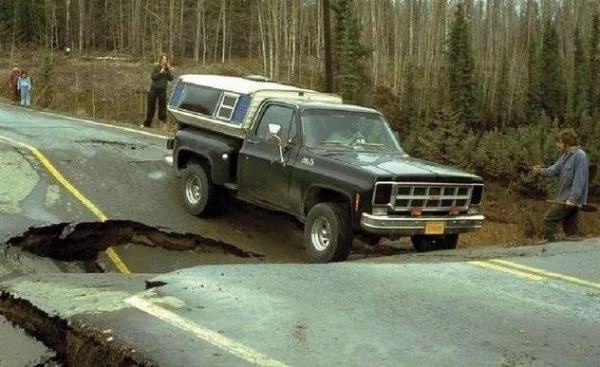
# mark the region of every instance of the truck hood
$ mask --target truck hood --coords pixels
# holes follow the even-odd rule
[[[367,171],[381,179],[385,179],[396,180],[400,178],[404,180],[409,179],[419,179],[427,181],[441,179],[452,179],[464,182],[482,182],[481,177],[458,169],[432,162],[411,157],[405,154],[397,154],[365,152],[329,152],[323,154],[331,159],[345,163]]]

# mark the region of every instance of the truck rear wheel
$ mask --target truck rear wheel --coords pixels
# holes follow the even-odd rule
[[[307,249],[312,261],[320,263],[332,261],[342,261],[348,258],[352,245],[352,236],[348,209],[344,205],[335,203],[321,203],[314,206],[310,211],[308,215],[304,230]]]
[[[200,216],[213,214],[217,211],[219,204],[217,188],[211,180],[205,168],[196,162],[190,162],[184,171],[182,178],[182,189],[184,206],[191,215]]]
[[[458,234],[448,234],[444,235],[415,235],[411,236],[411,241],[416,252],[425,252],[437,250],[455,249],[457,247],[458,239]]]

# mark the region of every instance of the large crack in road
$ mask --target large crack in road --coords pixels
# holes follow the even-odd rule
[[[97,263],[98,256],[110,247],[116,248],[133,244],[150,248],[179,252],[191,250],[214,260],[215,256],[253,260],[263,258],[258,254],[242,250],[231,244],[198,235],[187,233],[179,233],[130,221],[109,220],[105,222],[77,223],[60,223],[43,227],[31,228],[21,235],[7,241],[1,255],[7,259],[4,263],[13,264],[13,271],[4,271],[1,278],[8,279],[16,273],[21,274],[31,271],[39,275],[45,271],[92,273],[105,272],[104,268]],[[27,299],[19,296],[8,287],[0,285],[0,313],[8,320],[54,351],[55,355],[37,365],[44,366],[154,366],[155,364],[131,346],[121,345],[102,330],[96,330],[78,322],[69,321],[56,315],[51,315],[37,307]],[[31,258],[37,258],[40,266],[22,264],[14,259],[24,260],[25,256],[31,263]],[[145,289],[163,285],[145,281]],[[55,269],[41,264],[51,260],[55,265]]]
[[[179,251],[192,249],[204,252],[219,252],[243,258],[261,257],[261,255],[243,250],[229,243],[189,233],[178,233],[152,227],[137,222],[129,221],[109,220],[104,222],[62,223],[36,228],[32,228],[20,236],[10,239],[7,244],[40,256],[62,261],[92,261],[96,259],[99,252],[105,251],[110,247],[116,247],[127,244],[138,244],[150,247],[161,247],[168,250],[175,250]]]

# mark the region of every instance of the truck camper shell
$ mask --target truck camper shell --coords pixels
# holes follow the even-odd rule
[[[335,95],[273,82],[263,77],[256,76],[248,77],[238,77],[215,75],[186,74],[179,77],[170,97],[168,108],[169,112],[180,126],[186,125],[214,131],[231,136],[243,138],[254,123],[256,111],[264,100],[272,98],[280,99],[342,103],[342,98]]]

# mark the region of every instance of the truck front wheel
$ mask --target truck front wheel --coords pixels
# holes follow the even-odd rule
[[[425,252],[437,250],[455,249],[457,247],[458,239],[458,234],[448,234],[444,235],[415,235],[411,236],[411,241],[416,252]]]
[[[197,216],[207,215],[215,213],[219,205],[217,189],[209,177],[204,167],[195,162],[190,162],[184,171],[182,178],[182,189],[184,206],[190,214]]]
[[[305,226],[305,240],[308,252],[312,261],[320,263],[332,261],[342,261],[348,258],[352,245],[352,235],[348,210],[344,205],[336,203],[319,203],[312,208],[309,212]]]

